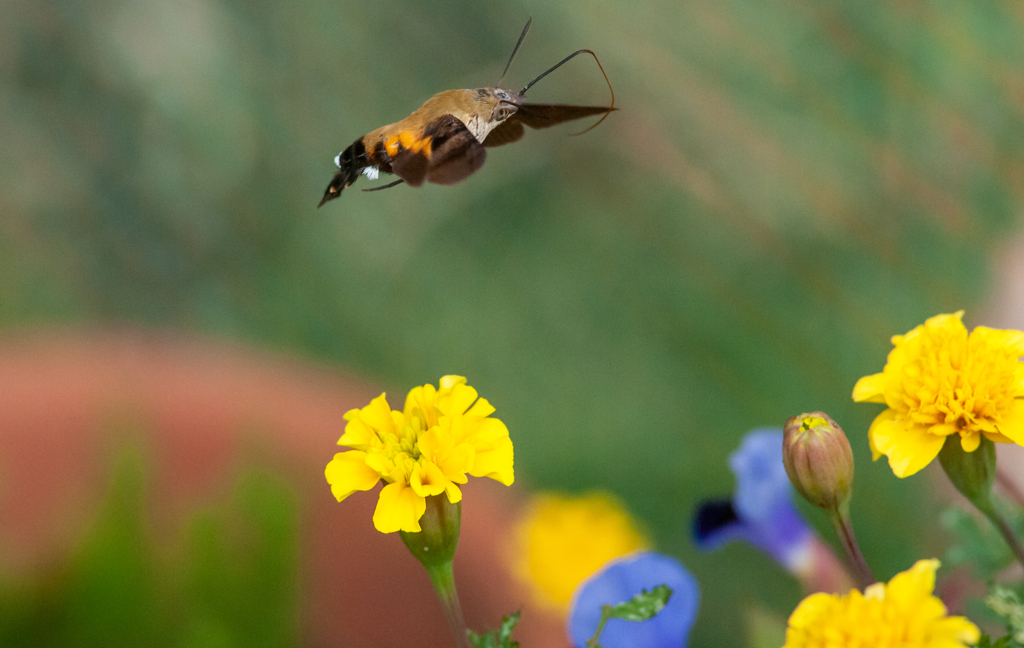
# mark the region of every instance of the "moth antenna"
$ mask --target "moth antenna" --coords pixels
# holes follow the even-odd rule
[[[522,96],[537,82],[579,54],[586,53],[593,56],[608,85],[611,96],[611,104],[605,114],[595,123],[586,129],[572,135],[580,135],[592,129],[598,125],[615,109],[614,106],[615,100],[613,88],[607,75],[594,52],[588,49],[581,49],[571,54],[555,65],[540,75],[526,86],[523,89],[519,94]]]
[[[505,77],[510,68],[511,65],[532,24],[532,17],[530,17],[523,30],[499,80],[495,83],[493,87],[499,87],[500,83]]]

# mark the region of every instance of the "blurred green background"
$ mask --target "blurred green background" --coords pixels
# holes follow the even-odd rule
[[[849,402],[856,378],[881,370],[891,337],[938,313],[977,308],[987,296],[993,249],[1018,227],[1024,168],[1024,8],[1011,0],[976,3],[930,0],[871,3],[831,0],[480,2],[193,0],[5,0],[0,13],[0,326],[9,331],[56,325],[130,322],[227,338],[344,367],[398,394],[450,372],[467,375],[512,430],[518,481],[532,489],[611,489],[647,522],[662,549],[680,556],[702,582],[704,600],[691,646],[741,645],[740,609],[753,602],[785,616],[801,597],[797,584],[747,546],[699,555],[688,539],[694,503],[732,491],[726,459],[746,430],[820,408],[845,425],[859,465],[853,511],[864,551],[882,579],[944,549],[925,475],[898,482],[883,461],[871,465],[864,431],[879,408]],[[505,85],[517,89],[576,48],[594,49],[609,75],[621,110],[581,138],[569,127],[529,133],[517,145],[489,150],[487,165],[462,185],[365,193],[366,179],[318,211],[315,207],[333,172],[332,158],[358,136],[406,116],[436,91],[487,85],[497,79],[528,15],[535,22]],[[532,101],[605,104],[608,91],[595,65],[581,56],[530,90]]]

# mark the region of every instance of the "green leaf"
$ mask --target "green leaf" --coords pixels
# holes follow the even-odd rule
[[[518,642],[511,641],[511,635],[520,618],[520,612],[517,612],[503,617],[501,626],[499,630],[490,630],[481,635],[477,634],[471,630],[467,630],[467,637],[474,648],[518,648]]]
[[[1006,587],[997,584],[992,586],[989,596],[985,600],[986,605],[1003,619],[1010,635],[1017,643],[1024,642],[1024,607],[1017,593]]]
[[[601,607],[602,615],[596,628],[593,637],[587,640],[587,648],[601,648],[598,641],[608,621],[612,618],[617,618],[629,621],[644,621],[652,618],[664,608],[672,594],[673,590],[663,583],[649,591],[643,590],[629,601],[614,605],[605,605]]]
[[[943,512],[940,518],[941,522],[956,538],[955,544],[947,552],[944,564],[950,567],[960,565],[968,565],[980,580],[992,580],[996,574],[1013,562],[1013,556],[1003,539],[987,521],[978,519],[970,513],[958,508],[950,508]],[[997,503],[1011,527],[1018,534],[1024,533],[1024,513],[1009,507],[1002,507]]]
[[[645,590],[633,597],[630,601],[621,603],[610,607],[608,613],[608,618],[618,618],[630,621],[644,621],[652,618],[665,607],[673,592],[667,585],[662,584],[649,591]]]
[[[1020,648],[1022,645],[1014,641],[1012,635],[1008,635],[1000,638],[994,641],[987,635],[983,635],[976,645],[976,648]]]

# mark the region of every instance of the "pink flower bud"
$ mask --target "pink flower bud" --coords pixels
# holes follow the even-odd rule
[[[790,480],[798,492],[812,504],[827,510],[836,510],[847,505],[852,492],[854,466],[852,453],[848,440],[840,426],[824,413],[817,411],[792,417],[785,423],[783,445],[783,461]]]

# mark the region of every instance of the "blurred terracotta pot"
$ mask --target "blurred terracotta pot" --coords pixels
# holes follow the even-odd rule
[[[254,455],[293,484],[301,502],[301,582],[303,643],[309,645],[377,646],[382,645],[451,646],[438,601],[423,572],[396,536],[376,533],[371,522],[375,493],[359,493],[338,505],[323,478],[323,468],[336,451],[346,410],[364,405],[382,391],[330,368],[247,349],[236,344],[135,330],[32,333],[0,338],[0,546],[5,547],[0,563],[4,572],[27,574],[57,560],[72,547],[103,493],[117,445],[125,440],[116,430],[130,429],[132,441],[143,445],[150,463],[154,523],[173,529],[192,508],[232,488],[239,466]],[[469,626],[479,628],[496,625],[504,614],[524,607],[525,597],[504,569],[503,542],[515,508],[515,491],[478,478],[465,487],[462,536],[456,560],[456,575]],[[560,620],[527,608],[515,638],[532,647],[568,645]]]

